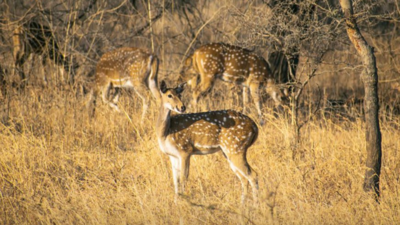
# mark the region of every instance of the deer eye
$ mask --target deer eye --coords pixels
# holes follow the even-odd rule
[[[172,98],[172,95],[170,94],[169,93],[168,98]]]

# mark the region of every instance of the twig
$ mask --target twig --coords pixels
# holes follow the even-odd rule
[[[199,34],[214,18],[221,10],[226,8],[228,6],[224,6],[220,8],[211,16],[211,18],[206,21],[198,30],[195,35],[195,36],[189,45],[182,58],[180,62],[180,66],[179,66],[178,70],[179,72],[182,68],[183,62],[185,59],[188,53],[191,48],[191,47],[196,40]]]

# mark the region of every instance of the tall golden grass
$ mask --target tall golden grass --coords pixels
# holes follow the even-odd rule
[[[266,122],[260,129],[258,140],[248,151],[248,161],[259,176],[259,205],[254,205],[250,198],[243,207],[240,202],[241,190],[240,182],[221,153],[205,156],[192,156],[190,174],[185,196],[175,203],[170,162],[167,156],[159,150],[154,128],[158,107],[153,101],[146,120],[140,121],[142,109],[141,101],[132,93],[125,93],[118,104],[124,113],[115,113],[105,105],[99,104],[94,118],[89,118],[85,105],[88,97],[76,95],[76,89],[59,87],[60,80],[53,79],[46,88],[39,88],[43,74],[36,67],[29,75],[29,84],[22,92],[9,88],[7,95],[0,96],[0,224],[259,224],[398,224],[400,220],[400,117],[389,111],[390,115],[381,114],[382,150],[381,198],[379,205],[372,195],[364,192],[362,188],[366,160],[364,127],[362,117],[349,120],[336,114],[312,118],[301,130],[302,141],[293,156],[293,128],[289,118],[274,116],[270,109],[264,109]],[[111,3],[106,6],[100,5],[87,15],[100,15],[100,19],[95,16],[90,16],[79,29],[71,29],[72,35],[87,38],[95,50],[79,49],[79,56],[91,59],[88,67],[93,68],[98,57],[109,48],[124,46],[150,48],[153,41],[160,60],[160,75],[171,81],[176,80],[178,64],[184,59],[194,40],[183,35],[188,29],[176,14],[164,16],[161,21],[153,24],[152,43],[147,35],[132,36],[149,18],[141,13],[105,14],[119,8]],[[319,97],[312,94],[321,86],[332,99],[359,99],[362,94],[362,85],[358,76],[361,69],[346,45],[346,50],[336,51],[322,66],[321,75],[310,81],[310,102]],[[235,1],[210,1],[200,9],[203,18],[193,31],[200,43],[217,42],[242,43],[240,30],[235,24],[239,22],[227,12],[220,13],[219,9],[227,6],[235,8],[239,4]],[[387,46],[371,37],[376,48],[380,81],[381,99],[396,98],[389,88],[381,88],[384,82],[391,82],[397,74],[399,38],[394,38]],[[231,91],[216,88],[213,95],[201,102],[203,109],[241,109],[232,99]],[[10,69],[14,67],[13,61],[5,67],[5,61],[12,61],[11,46],[4,43],[6,55],[1,55],[1,67]],[[111,42],[94,44],[97,37],[91,33],[100,29]],[[46,1],[48,9],[64,6],[56,1]],[[87,1],[73,1],[79,9],[86,7]],[[16,10],[15,21],[23,17],[27,12]],[[11,1],[6,3],[11,10],[22,4]],[[89,70],[82,69],[82,74],[77,79],[85,80]],[[8,37],[12,37],[12,25],[7,23],[3,30],[9,29]],[[360,109],[355,107],[346,109],[356,115]],[[257,121],[255,109],[248,115]],[[69,33],[62,38],[68,47]],[[258,53],[265,53],[263,49],[257,48]],[[13,78],[9,69],[7,78]],[[64,31],[56,34],[62,36]]]
[[[248,150],[248,161],[259,175],[259,205],[253,205],[251,198],[244,206],[240,204],[241,186],[222,154],[193,157],[186,195],[175,203],[169,158],[159,150],[154,129],[158,108],[153,101],[147,120],[141,121],[141,100],[123,95],[119,104],[125,113],[117,114],[104,105],[99,104],[94,119],[89,118],[85,106],[86,97],[75,97],[74,91],[54,88],[36,89],[28,86],[23,93],[11,92],[3,100],[0,134],[0,224],[175,224],[182,222],[189,224],[397,224],[400,220],[400,132],[397,128],[400,124],[400,118],[382,121],[383,151],[380,204],[374,201],[374,197],[363,192],[362,185],[365,168],[365,139],[362,119],[338,122],[324,117],[309,122],[302,130],[302,142],[294,159],[292,157],[291,123],[283,116],[276,118],[266,109],[266,125],[260,126],[259,140]],[[236,108],[228,97],[209,100],[211,108]],[[250,117],[257,118],[255,112],[251,112]]]

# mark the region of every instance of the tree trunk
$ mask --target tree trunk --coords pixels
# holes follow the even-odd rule
[[[365,93],[364,100],[365,121],[366,129],[366,142],[367,158],[366,163],[367,169],[365,175],[364,183],[363,187],[365,192],[374,191],[378,198],[380,193],[379,188],[379,181],[381,169],[381,159],[382,155],[381,146],[381,136],[378,113],[379,107],[377,81],[378,83],[378,77],[375,58],[372,47],[370,47],[360,32],[353,14],[352,1],[350,0],[340,0],[340,4],[344,13],[346,21],[346,27],[349,38],[355,47],[358,53],[361,57],[364,68],[364,70],[361,76],[364,84]]]

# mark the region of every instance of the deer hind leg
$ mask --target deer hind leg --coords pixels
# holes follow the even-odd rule
[[[240,154],[227,154],[227,157],[231,168],[237,176],[238,176],[242,183],[242,190],[243,188],[242,197],[242,202],[243,204],[247,194],[247,186],[249,182],[252,188],[253,199],[256,203],[257,202],[258,182],[257,173],[251,169],[246,159],[245,152],[247,151],[241,151],[244,153]],[[248,183],[246,181],[247,179]]]
[[[187,180],[188,180],[189,173],[190,161],[190,156],[181,156],[180,158],[179,156],[180,172],[180,179],[181,185],[180,183],[181,193],[183,194],[185,190]]]
[[[247,107],[249,103],[249,96],[248,98],[249,92],[249,88],[245,86],[243,86],[243,92],[242,90],[243,94],[243,113],[246,113]]]
[[[229,160],[230,166],[233,171],[239,179],[241,183],[242,189],[241,203],[244,204],[245,201],[248,193],[248,184],[245,177],[244,177],[233,163]]]

